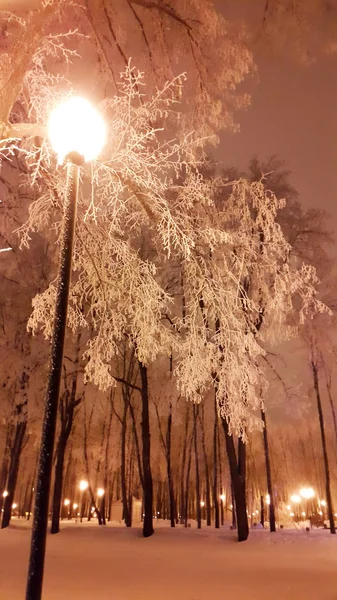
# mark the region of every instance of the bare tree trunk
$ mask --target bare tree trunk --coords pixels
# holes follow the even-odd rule
[[[25,413],[24,420],[17,421],[13,443],[11,450],[11,454],[7,488],[8,486],[8,494],[5,499],[4,504],[1,528],[5,528],[9,525],[11,517],[12,507],[14,499],[21,456],[27,424],[26,416],[27,417]]]
[[[220,489],[221,495],[222,497],[224,493],[223,482],[222,467],[221,450],[220,437],[219,432],[219,428],[218,430],[217,442],[218,450],[218,457],[219,471],[219,475]],[[221,523],[222,527],[224,524],[224,505],[222,500],[221,502],[220,509]],[[226,497],[226,501],[227,503],[227,499]]]
[[[88,491],[90,499],[88,513],[88,522],[91,518],[91,504],[94,508],[94,511],[97,516],[98,524],[102,526],[102,520],[100,511],[96,503],[92,488],[90,484],[89,462],[88,453],[88,431],[90,427],[93,415],[94,407],[92,408],[89,420],[89,423],[87,427],[85,404],[84,405],[84,432],[83,445],[84,461],[86,469],[86,473],[88,482]],[[82,520],[84,505],[84,495],[83,493],[81,516],[81,520]]]
[[[32,481],[32,484],[30,492],[28,507],[28,511],[27,520],[30,520],[30,515],[31,517],[33,499],[35,487],[36,477],[37,465],[38,467],[39,454],[37,453]]]
[[[63,486],[63,472],[64,460],[67,442],[64,435],[62,437],[61,434],[58,441],[56,462],[55,469],[54,484],[52,506],[52,516],[51,533],[55,534],[59,532],[59,526],[61,507],[62,496]]]
[[[188,430],[189,418],[190,406],[188,403],[186,407],[186,412],[184,432],[183,446],[181,466],[180,492],[180,523],[183,524],[186,519],[186,513],[185,515],[186,509],[185,498],[184,481],[185,469],[187,449],[188,437]]]
[[[111,428],[112,424],[113,408],[113,396],[111,390],[109,397],[109,413],[108,418],[107,433],[105,449],[104,472],[104,495],[102,500],[102,504],[101,508],[103,525],[106,525],[106,499],[108,492],[107,488],[108,484],[108,463],[110,443]]]
[[[330,523],[330,532],[334,535],[336,532],[334,517],[334,513],[333,509],[331,492],[330,481],[330,476],[328,456],[327,450],[325,433],[324,420],[321,399],[320,395],[319,386],[317,367],[316,363],[313,361],[311,361],[311,366],[313,375],[315,394],[316,394],[317,406],[319,418],[320,429],[322,445],[324,463],[325,471],[325,477],[326,497],[329,521]]]
[[[136,451],[136,455],[138,468],[139,478],[142,488],[144,487],[143,475],[142,466],[142,459],[140,449],[140,445],[137,430],[136,418],[135,417],[134,408],[132,404],[131,397],[130,399],[130,403],[129,407],[132,420],[132,426],[135,444]]]
[[[170,514],[170,519],[171,527],[175,528],[175,516],[176,512],[174,492],[174,488],[172,475],[171,460],[171,450],[172,428],[172,405],[170,402],[169,410],[169,414],[167,423],[166,442],[166,454],[167,468],[168,486],[169,492]]]
[[[245,452],[243,443],[239,444],[239,460],[237,460],[233,437],[229,432],[227,421],[222,418],[222,423],[225,436],[227,454],[231,477],[233,493],[234,494],[237,525],[238,537],[238,541],[245,541],[249,535],[249,530],[247,514],[245,477],[245,471],[244,467],[245,461]]]
[[[199,416],[201,427],[201,437],[203,454],[204,460],[205,472],[206,494],[205,493],[206,503],[206,522],[207,526],[211,526],[211,490],[209,469],[205,438],[204,413],[204,405],[202,405],[201,410],[201,417]]]
[[[125,398],[124,389],[123,391],[124,405],[124,409],[122,421],[121,446],[121,485],[122,493],[123,511],[124,519],[126,527],[131,527],[131,517],[129,503],[129,497],[127,487],[126,462],[126,442],[127,434],[127,416],[129,405],[127,398]]]
[[[148,384],[147,369],[139,360],[139,367],[141,378],[142,417],[142,421],[141,425],[142,431],[142,446],[143,478],[144,511],[143,532],[144,537],[148,537],[154,534],[153,525],[153,485],[150,459],[151,459],[150,429],[149,408],[149,401]]]
[[[52,506],[52,514],[51,533],[55,534],[59,532],[59,526],[63,486],[64,462],[68,442],[73,426],[76,408],[84,397],[76,398],[77,392],[78,370],[81,334],[77,334],[75,349],[74,371],[71,375],[71,385],[70,389],[68,388],[67,375],[66,369],[64,367],[64,391],[60,401],[60,415],[61,429],[57,446],[53,495]]]
[[[4,451],[2,462],[0,481],[0,516],[2,510],[4,497],[3,492],[5,491],[8,475],[10,459],[10,455],[11,443],[13,432],[13,424],[10,420],[7,425],[6,436]]]
[[[197,525],[198,529],[201,529],[201,507],[200,486],[199,461],[198,452],[197,427],[197,422],[198,410],[199,406],[193,403],[194,430],[194,443],[195,465],[196,487],[196,509]]]
[[[215,392],[214,401],[214,417],[213,440],[213,500],[215,511],[215,528],[219,528],[220,526],[219,496],[218,473],[218,437],[219,433],[218,422],[218,415],[216,394]]]
[[[264,498],[262,494],[260,497],[260,522],[262,526],[263,528],[264,526]]]
[[[175,517],[176,513],[174,492],[174,488],[171,465],[171,448],[172,426],[172,404],[170,401],[169,408],[169,414],[168,416],[165,437],[164,436],[161,422],[158,407],[156,403],[154,403],[157,418],[159,433],[159,435],[161,442],[166,461],[166,465],[168,486],[168,491],[170,511],[170,521],[171,527],[175,528]]]
[[[186,528],[188,526],[189,508],[189,488],[190,474],[192,458],[192,450],[194,435],[194,433],[192,433],[190,441],[190,444],[188,454],[188,461],[186,475],[185,496],[185,502],[184,517],[185,519],[184,524]]]
[[[265,461],[267,481],[267,486],[269,498],[269,514],[270,532],[276,532],[275,509],[273,489],[272,482],[271,470],[270,457],[266,416],[265,412],[261,408],[261,417],[264,425],[263,432],[263,441]]]
[[[236,529],[237,527],[236,511],[235,500],[233,485],[232,482],[230,487],[231,491],[231,495],[232,513],[232,525],[233,529]]]
[[[323,368],[324,370],[327,391],[332,414],[334,427],[335,436],[336,442],[337,440],[337,419],[336,410],[333,399],[332,394],[331,376],[331,372],[328,373],[325,365],[325,363]]]

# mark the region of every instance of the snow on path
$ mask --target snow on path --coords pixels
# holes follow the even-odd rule
[[[152,538],[142,539],[140,529],[127,529],[120,527],[99,527],[95,524],[65,524],[60,534],[48,537],[43,600],[271,600],[337,600],[337,536],[333,536],[327,531],[281,531],[274,535],[264,531],[252,531],[248,542],[237,544],[234,533],[223,528],[219,531],[205,528],[201,530],[178,528],[172,530],[164,526],[158,526]],[[0,531],[0,600],[24,600],[30,531],[16,521],[9,529]]]

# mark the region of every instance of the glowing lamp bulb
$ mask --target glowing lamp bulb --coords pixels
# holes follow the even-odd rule
[[[17,508],[17,504],[15,503],[12,504],[12,509],[16,509]]]
[[[73,508],[75,511],[78,507],[78,504],[76,503],[73,504]]]
[[[325,500],[321,500],[320,503],[321,506],[325,507],[326,505],[326,501]]]
[[[98,497],[102,497],[104,494],[104,490],[103,488],[99,488],[98,490],[97,488],[97,493]]]
[[[86,99],[74,96],[66,100],[54,108],[50,115],[48,126],[48,134],[51,145],[58,157],[59,164],[63,163],[66,156],[72,152],[76,152],[84,157],[84,161],[89,161],[94,159],[98,156],[102,149],[106,140],[106,129],[105,124],[101,116],[91,104]]]
[[[205,502],[203,501],[200,502],[201,507],[204,507],[205,506]]]
[[[226,497],[223,493],[221,496],[220,494],[220,499],[223,503],[225,501]]]
[[[270,505],[270,496],[268,493],[266,496],[266,501],[267,505]]]
[[[79,486],[79,487],[81,491],[85,491],[88,487],[88,482],[84,480],[81,480]]]
[[[70,500],[69,499],[65,499],[64,501],[64,505],[67,506],[69,506],[70,502]]]
[[[6,489],[3,493],[3,497],[6,498],[8,495],[9,493]]]

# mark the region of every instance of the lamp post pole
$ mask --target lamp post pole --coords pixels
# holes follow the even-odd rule
[[[51,350],[48,385],[47,390],[37,478],[36,495],[26,594],[26,600],[41,600],[47,531],[53,455],[57,417],[59,393],[62,373],[63,354],[67,315],[73,248],[79,181],[80,166],[84,162],[82,156],[74,152],[67,155],[67,177],[60,256],[53,334],[51,342]]]

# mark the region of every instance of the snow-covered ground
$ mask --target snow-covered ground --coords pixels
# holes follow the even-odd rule
[[[284,530],[274,534],[261,530],[252,531],[248,542],[237,544],[234,533],[225,528],[219,531],[204,527],[201,531],[179,527],[173,530],[158,521],[155,536],[143,540],[140,529],[109,526],[100,528],[95,524],[64,523],[60,534],[48,537],[43,600],[286,600],[337,600],[337,537],[324,530],[317,530],[309,532]],[[30,531],[24,521],[14,521],[9,529],[0,531],[0,600],[23,600],[24,596],[30,537]]]

